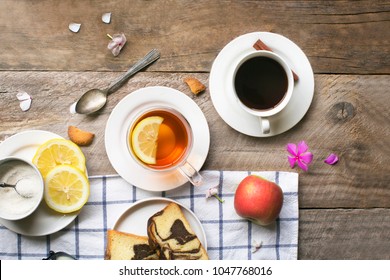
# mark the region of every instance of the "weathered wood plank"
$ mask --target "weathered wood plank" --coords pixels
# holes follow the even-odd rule
[[[390,260],[390,209],[335,209],[329,210],[325,209],[315,210],[300,210],[299,237],[298,259],[327,259],[331,260],[350,259],[371,259],[375,260],[380,259]]]
[[[216,55],[230,40],[245,33],[257,31],[269,31],[282,34],[297,43],[308,56],[316,73],[355,73],[359,74],[390,73],[389,58],[390,2],[385,0],[377,1],[225,1],[117,1],[113,0],[85,1],[68,0],[64,1],[22,1],[2,0],[0,4],[0,47],[0,70],[89,71],[99,71],[124,70],[152,48],[160,48],[163,57],[149,69],[154,71],[195,72],[208,72]],[[128,36],[128,42],[119,57],[114,57],[106,48],[108,40],[105,34],[123,32]],[[80,32],[75,34],[68,30],[69,22],[77,22],[82,24]],[[112,23],[104,24],[100,18],[102,13],[112,11]]]
[[[168,86],[179,90],[191,97],[200,107],[208,120],[211,136],[210,152],[203,168],[220,170],[280,170],[291,171],[287,161],[286,143],[305,140],[314,154],[314,160],[307,173],[293,169],[300,173],[300,208],[318,208],[350,207],[355,208],[390,207],[390,148],[389,144],[390,128],[387,124],[390,117],[388,107],[388,99],[389,75],[366,75],[362,76],[346,75],[316,75],[315,80],[316,84],[314,100],[307,114],[300,123],[290,130],[280,135],[268,138],[254,138],[239,133],[228,126],[220,117],[213,106],[208,89],[198,96],[192,95],[183,80],[189,73],[157,73],[143,72],[136,75],[119,91],[110,96],[107,106],[96,116],[73,115],[69,113],[69,106],[87,89],[107,86],[120,73],[85,72],[20,72],[6,71],[0,73],[0,139],[26,129],[42,129],[52,131],[66,137],[67,125],[75,125],[96,133],[96,138],[91,146],[83,148],[87,158],[90,175],[115,173],[106,156],[104,144],[104,135],[105,125],[110,113],[116,104],[127,94],[141,87],[157,85]],[[33,103],[29,112],[22,112],[15,97],[18,90],[28,91],[33,97]],[[332,151],[340,156],[340,162],[334,166],[328,166],[322,162]],[[208,85],[208,73],[194,73],[202,82]]]

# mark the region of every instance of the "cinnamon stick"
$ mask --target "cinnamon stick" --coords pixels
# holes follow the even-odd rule
[[[274,51],[269,47],[262,41],[259,39],[258,39],[253,46],[256,50],[264,50],[272,52]],[[294,81],[298,81],[299,80],[299,76],[292,70],[291,70],[293,75]]]

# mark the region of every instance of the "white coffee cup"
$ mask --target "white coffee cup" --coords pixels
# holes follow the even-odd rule
[[[294,82],[292,71],[284,59],[276,53],[262,50],[255,50],[242,56],[234,67],[234,72],[232,82],[232,88],[238,103],[242,109],[252,115],[259,117],[262,133],[266,134],[270,133],[271,129],[269,118],[275,115],[284,109],[290,101],[293,92]]]

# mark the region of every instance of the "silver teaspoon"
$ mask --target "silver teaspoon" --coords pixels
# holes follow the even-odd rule
[[[116,91],[123,85],[126,80],[136,73],[142,69],[155,61],[160,58],[160,54],[158,50],[154,49],[143,58],[131,67],[124,75],[120,77],[110,85],[107,89],[103,90],[97,89],[92,89],[84,93],[76,103],[75,107],[75,111],[80,114],[90,114],[95,112],[101,109],[106,103],[107,99],[107,95]]]
[[[0,182],[0,187],[4,188],[9,187],[14,189],[16,193],[22,197],[26,198],[30,198],[31,196],[32,195],[20,193],[17,188],[17,185],[19,181],[17,183],[13,185],[14,184],[9,184],[4,182]]]

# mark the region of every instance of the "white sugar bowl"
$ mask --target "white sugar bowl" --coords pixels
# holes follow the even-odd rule
[[[37,209],[43,198],[44,190],[44,181],[38,169],[30,162],[20,158],[14,157],[8,157],[0,159],[0,218],[6,220],[19,220],[25,218],[33,213]]]

